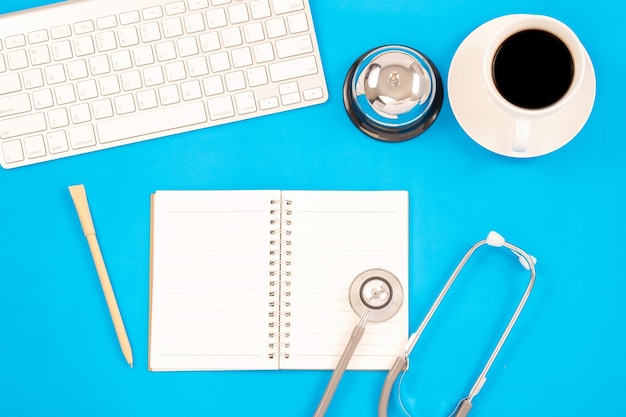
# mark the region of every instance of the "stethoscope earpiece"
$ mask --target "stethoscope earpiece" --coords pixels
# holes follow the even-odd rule
[[[378,409],[378,417],[387,417],[387,411],[390,394],[398,376],[408,368],[408,357],[450,288],[469,259],[478,248],[484,245],[495,247],[502,247],[507,249],[518,258],[522,266],[530,272],[529,282],[523,295],[517,307],[486,363],[467,396],[461,400],[451,416],[456,417],[465,417],[471,411],[473,398],[479,393],[486,381],[486,376],[517,320],[531,292],[534,285],[536,273],[535,269],[536,259],[520,248],[509,243],[498,233],[493,231],[488,234],[487,238],[476,243],[468,250],[446,283],[415,333],[411,335],[403,353],[397,357],[386,377],[381,392]]]

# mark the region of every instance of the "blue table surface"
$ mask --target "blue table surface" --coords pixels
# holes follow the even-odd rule
[[[410,324],[414,331],[466,249],[494,229],[538,258],[536,286],[524,311],[494,366],[483,390],[474,400],[473,416],[623,416],[623,398],[626,391],[626,280],[621,260],[625,255],[626,169],[624,54],[626,7],[620,2],[601,0],[587,4],[561,0],[348,0],[310,1],[330,95],[325,104],[248,121],[167,137],[76,157],[0,172],[0,416],[305,416],[313,414],[331,371],[205,372],[152,373],[147,370],[149,262],[149,194],[159,189],[404,189],[410,192]],[[451,59],[458,45],[475,27],[495,17],[512,13],[550,14],[574,29],[592,58],[598,80],[595,107],[584,129],[566,146],[550,155],[529,159],[511,159],[491,153],[473,142],[458,125],[446,95],[440,117],[426,133],[405,143],[381,143],[362,134],[351,124],[343,109],[341,89],[348,67],[366,50],[384,44],[405,44],[420,50],[433,61],[446,81]],[[514,307],[526,281],[526,273],[504,252],[486,249],[476,256],[414,351],[400,394],[412,415],[448,416],[460,398],[466,395]],[[86,187],[99,239],[134,351],[135,367],[131,370],[123,360],[94,268],[67,187],[82,182]],[[350,371],[345,374],[327,416],[375,416],[379,392],[385,373],[381,371]],[[0,3],[2,13],[42,5],[47,0],[10,0]],[[394,394],[389,415],[403,415]]]

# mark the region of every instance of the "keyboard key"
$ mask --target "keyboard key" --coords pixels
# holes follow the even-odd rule
[[[95,98],[98,96],[97,84],[94,79],[90,79],[77,83],[77,95],[80,100],[87,100]]]
[[[248,82],[251,87],[254,87],[267,84],[268,82],[267,74],[265,68],[261,66],[262,67],[257,67],[251,68],[247,70]]]
[[[298,103],[301,101],[299,92],[294,92],[296,93],[293,93],[281,95],[281,103],[285,106],[286,106]]]
[[[202,52],[209,52],[214,51],[220,49],[220,44],[219,37],[217,32],[211,32],[209,33],[205,33],[200,36],[200,41]]]
[[[37,68],[23,72],[23,78],[24,88],[28,89],[39,88],[44,85],[43,77],[41,69]]]
[[[143,70],[143,74],[145,83],[145,85],[149,87],[165,83],[164,82],[164,77],[162,69],[160,66],[156,66],[152,67],[149,67]]]
[[[97,48],[99,52],[104,52],[114,50],[117,48],[117,43],[115,37],[115,33],[111,31],[99,33],[95,36],[95,41]]]
[[[141,74],[139,70],[132,70],[134,71],[129,71],[121,74],[121,83],[123,91],[130,91],[142,88]]]
[[[69,126],[69,118],[67,112],[65,108],[56,108],[48,111],[48,120],[50,127],[54,129]]]
[[[80,103],[82,104],[75,105],[70,107],[70,114],[71,120],[73,124],[78,124],[87,122],[91,121],[91,115],[88,103]]]
[[[240,29],[236,27],[226,29],[221,32],[222,39],[222,43],[224,47],[232,47],[241,45],[243,42]]]
[[[235,101],[238,114],[247,114],[255,112],[257,110],[256,105],[254,94],[250,91],[239,93],[235,95]]]
[[[48,45],[39,45],[29,49],[30,61],[31,65],[39,65],[46,64],[50,63],[50,50],[48,49]]]
[[[275,45],[276,46],[277,56],[282,59],[299,55],[312,52],[313,48],[311,37],[307,34],[308,35],[304,35],[286,39],[278,40]]]
[[[89,74],[86,61],[82,59],[73,61],[67,63],[67,72],[69,80],[76,80],[88,77]]]
[[[74,86],[70,84],[66,84],[61,86],[55,87],[54,91],[55,97],[57,104],[62,105],[72,103],[76,101],[76,96],[74,90]]]
[[[274,19],[266,21],[267,36],[271,39],[283,36],[287,34],[285,23],[283,18],[277,18],[279,19]]]
[[[219,52],[209,56],[210,65],[213,72],[219,72],[224,71],[230,69],[230,63],[229,58],[227,52]]]
[[[57,39],[65,38],[71,36],[72,33],[71,28],[69,25],[63,25],[61,26],[53,27],[50,32],[51,32],[51,38],[56,40]]]
[[[202,102],[193,102],[174,107],[162,108],[157,110],[132,114],[132,115],[100,122],[96,126],[100,142],[105,143],[156,133],[165,133],[170,130],[207,122],[206,112]]]
[[[127,25],[137,23],[141,20],[140,15],[138,11],[128,11],[130,12],[125,12],[121,14],[120,15],[120,24],[125,25]]]
[[[33,93],[33,102],[34,108],[38,110],[48,108],[53,106],[54,104],[52,93],[51,89],[44,89],[42,90],[38,90]]]
[[[35,113],[27,115],[6,119],[0,119],[0,139],[6,139],[43,131],[47,128],[46,122],[43,113]]]
[[[308,57],[299,58],[272,64],[269,65],[270,77],[273,82],[279,82],[290,79],[311,75],[317,73],[318,69],[316,61],[313,56],[306,56]]]
[[[149,7],[142,10],[142,15],[144,20],[148,20],[155,19],[159,18],[163,16],[163,12],[161,7],[159,6],[152,6],[154,7]]]
[[[198,10],[201,9],[209,7],[208,0],[188,0],[188,6],[190,11]]]
[[[156,58],[160,62],[171,60],[177,57],[175,45],[173,41],[165,41],[167,42],[162,42],[155,45]]]
[[[156,94],[154,90],[144,90],[146,91],[141,91],[137,93],[137,100],[139,110],[144,110],[157,107],[158,105]]]
[[[219,76],[211,76],[203,79],[203,85],[206,96],[211,96],[224,93],[224,89],[221,77]]]
[[[247,43],[251,43],[264,40],[265,38],[263,27],[261,23],[257,22],[252,24],[246,25],[244,28],[244,37]]]
[[[197,43],[195,37],[185,37],[187,38],[178,39],[177,43],[178,47],[179,55],[181,57],[186,57],[199,54]]]
[[[152,47],[148,45],[144,46],[141,46],[134,49],[133,52],[134,61],[137,66],[143,66],[152,64],[155,62],[154,55],[152,51]]]
[[[158,22],[150,22],[140,26],[141,39],[144,43],[156,41],[161,39],[160,27]]]
[[[2,143],[2,147],[5,163],[9,164],[17,162],[24,160],[24,155],[21,144],[20,140],[14,140]]]
[[[303,93],[304,100],[308,101],[315,100],[323,98],[323,92],[322,88],[317,87],[319,88],[307,89],[309,90],[304,90]]]
[[[213,29],[223,27],[227,25],[227,21],[225,11],[222,9],[212,9],[206,13],[208,28]]]
[[[5,97],[0,97],[0,117],[4,117],[18,114],[26,112],[31,110],[30,98],[29,94],[21,94]]]
[[[259,108],[262,110],[267,110],[271,109],[276,108],[279,106],[279,101],[277,97],[269,97],[259,100]]]
[[[124,50],[120,51],[116,51],[111,54],[111,60],[112,66],[115,71],[119,71],[128,69],[132,67],[132,61],[130,53],[128,50]]]
[[[231,24],[238,24],[249,21],[249,17],[247,7],[245,3],[239,3],[241,4],[236,4],[232,6],[228,7],[228,14]]]
[[[201,13],[195,13],[195,14],[184,16],[184,23],[185,29],[188,34],[204,31],[205,29],[204,21],[203,17]]]
[[[33,136],[27,137],[24,140],[24,145],[26,156],[29,158],[36,158],[41,157],[46,155],[46,151],[44,142],[43,135],[37,135]]]
[[[111,15],[112,16],[107,16],[99,18],[96,21],[96,25],[99,30],[111,29],[117,26],[117,20],[115,16]]]
[[[183,100],[187,101],[197,99],[202,97],[202,92],[200,84],[198,80],[191,81],[185,82],[181,84],[181,95]]]
[[[46,67],[44,70],[45,74],[45,78],[48,84],[52,85],[62,83],[66,81],[65,69],[62,64],[57,64]]]
[[[21,90],[21,84],[19,74],[15,73],[11,73],[4,75],[0,75],[0,95],[16,92]]]
[[[55,154],[67,152],[69,149],[66,135],[65,131],[59,131],[51,132],[46,134],[46,139],[48,144],[48,148],[51,154]]]
[[[118,31],[118,35],[119,43],[121,47],[127,47],[134,46],[139,44],[139,38],[135,27],[126,27]]]
[[[15,50],[7,53],[7,61],[9,69],[13,70],[17,70],[22,69],[28,67],[28,60],[27,55],[25,50]]]
[[[263,63],[271,61],[275,59],[273,48],[271,43],[265,43],[261,44],[253,46],[253,52],[257,63]]]
[[[20,34],[16,35],[5,37],[4,44],[7,49],[12,49],[25,46],[26,44],[26,39],[24,35]]]
[[[167,85],[169,86],[162,87],[158,89],[159,98],[161,104],[165,106],[175,104],[180,102],[180,98],[177,86],[175,85]]]
[[[301,14],[293,15],[288,17],[288,25],[290,33],[295,34],[308,31],[309,29],[307,18],[304,13],[299,13]]]
[[[208,100],[207,103],[209,114],[210,119],[214,121],[234,116],[235,114],[231,98],[230,96],[224,96],[222,97],[216,98]]]
[[[243,71],[237,71],[232,73],[226,74],[224,78],[225,80],[227,91],[237,91],[246,88],[246,85]]]
[[[252,17],[254,20],[270,17],[271,13],[269,5],[268,0],[258,0],[250,2],[250,9]]]
[[[91,20],[87,20],[85,21],[79,22],[74,24],[74,33],[78,35],[89,33],[93,32],[95,30],[95,26],[93,21]]]
[[[106,96],[116,94],[120,92],[120,88],[117,75],[108,75],[110,76],[105,76],[99,79],[99,84],[101,95]]]
[[[168,82],[173,82],[182,80],[186,78],[186,75],[184,63],[181,61],[177,61],[175,62],[169,63],[165,65],[165,70],[166,78]]]
[[[93,127],[92,125],[86,125],[82,126],[76,127],[69,129],[68,133],[70,144],[73,149],[79,149],[87,147],[96,145],[96,140]]]
[[[35,44],[48,41],[49,39],[47,30],[40,30],[28,33],[27,37],[30,44]]]
[[[303,9],[304,5],[302,0],[272,0],[273,7],[276,14],[283,14]]]
[[[89,65],[91,73],[94,77],[100,75],[110,72],[110,67],[108,57],[107,55],[101,55],[89,58]]]
[[[115,110],[117,114],[121,115],[134,112],[136,110],[133,95],[131,94],[124,95],[115,97],[114,102]]]
[[[60,61],[72,58],[73,54],[71,44],[69,40],[65,40],[59,42],[53,43],[51,46],[52,52],[52,56],[55,61]]]
[[[183,34],[183,25],[180,19],[177,16],[176,18],[164,20],[163,23],[163,36],[166,38],[173,38],[179,36]]]
[[[73,44],[73,48],[75,53],[77,57],[93,54],[95,51],[95,49],[91,35],[78,38],[74,39]]]
[[[250,50],[247,46],[244,48],[240,48],[232,51],[231,55],[233,62],[233,67],[239,68],[252,65],[252,58]]]
[[[192,58],[187,61],[188,72],[190,77],[193,77],[205,75],[209,73],[208,67],[205,56],[200,56],[198,57]]]
[[[113,107],[110,99],[104,99],[102,100],[97,100],[92,103],[93,117],[96,119],[101,119],[113,116]]]
[[[186,11],[184,2],[182,1],[178,1],[172,3],[166,4],[165,9],[166,15],[174,15],[183,13]]]

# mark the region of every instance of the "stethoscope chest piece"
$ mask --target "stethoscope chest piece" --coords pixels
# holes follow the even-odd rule
[[[349,297],[350,305],[359,317],[363,317],[366,311],[370,310],[368,320],[374,322],[387,320],[394,316],[399,310],[402,304],[403,294],[402,287],[397,277],[388,271],[383,269],[369,269],[359,274],[353,281],[349,290]]]
[[[426,56],[415,50],[404,46],[390,45],[373,49],[362,55],[351,67],[344,82],[343,96],[345,109],[353,123],[364,133],[376,139],[391,142],[398,142],[413,138],[424,132],[437,119],[443,100],[443,87],[440,75],[432,62]]]

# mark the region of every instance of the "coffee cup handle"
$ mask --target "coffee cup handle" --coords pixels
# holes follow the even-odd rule
[[[513,134],[512,147],[512,151],[520,153],[526,152],[528,148],[530,128],[530,118],[521,116],[516,118],[514,130]]]

